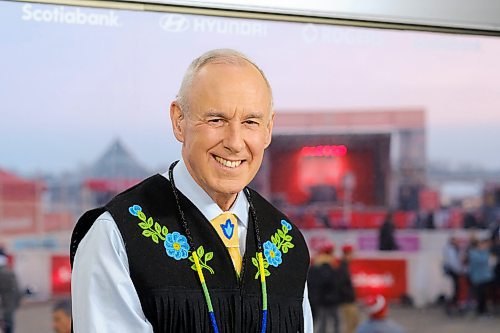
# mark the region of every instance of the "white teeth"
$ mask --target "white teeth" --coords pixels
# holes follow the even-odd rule
[[[216,156],[215,157],[216,161],[225,166],[230,168],[234,168],[240,165],[242,161],[241,160],[237,161],[232,161],[226,160],[220,157]]]

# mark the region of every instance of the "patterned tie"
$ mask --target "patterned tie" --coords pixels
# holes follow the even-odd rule
[[[225,212],[210,221],[212,225],[215,229],[227,248],[232,260],[235,270],[239,276],[241,270],[242,260],[241,255],[239,250],[239,246],[238,225],[236,217],[233,213],[229,212]]]

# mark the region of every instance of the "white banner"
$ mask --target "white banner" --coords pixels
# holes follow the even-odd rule
[[[371,21],[409,24],[426,25],[440,27],[446,27],[500,31],[500,1],[484,0],[471,1],[467,0],[382,0],[311,0],[307,1],[301,0],[213,0],[209,1],[189,0],[148,0],[144,2],[210,8],[228,9],[259,12],[287,14]]]

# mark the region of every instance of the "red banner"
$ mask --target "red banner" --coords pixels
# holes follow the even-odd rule
[[[405,259],[354,259],[350,265],[352,280],[356,290],[357,297],[362,298],[369,295],[380,294],[384,295],[388,299],[397,299],[402,295],[407,293],[407,264]]]
[[[69,256],[52,256],[51,261],[51,275],[52,295],[68,295],[71,291],[71,268],[70,263]]]

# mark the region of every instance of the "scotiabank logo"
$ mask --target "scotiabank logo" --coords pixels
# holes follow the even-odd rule
[[[120,27],[119,18],[115,12],[111,10],[101,13],[88,12],[79,8],[65,7],[61,6],[55,7],[35,7],[31,4],[25,4],[22,8],[22,20],[49,23],[75,24],[80,25],[100,26],[111,27]]]

